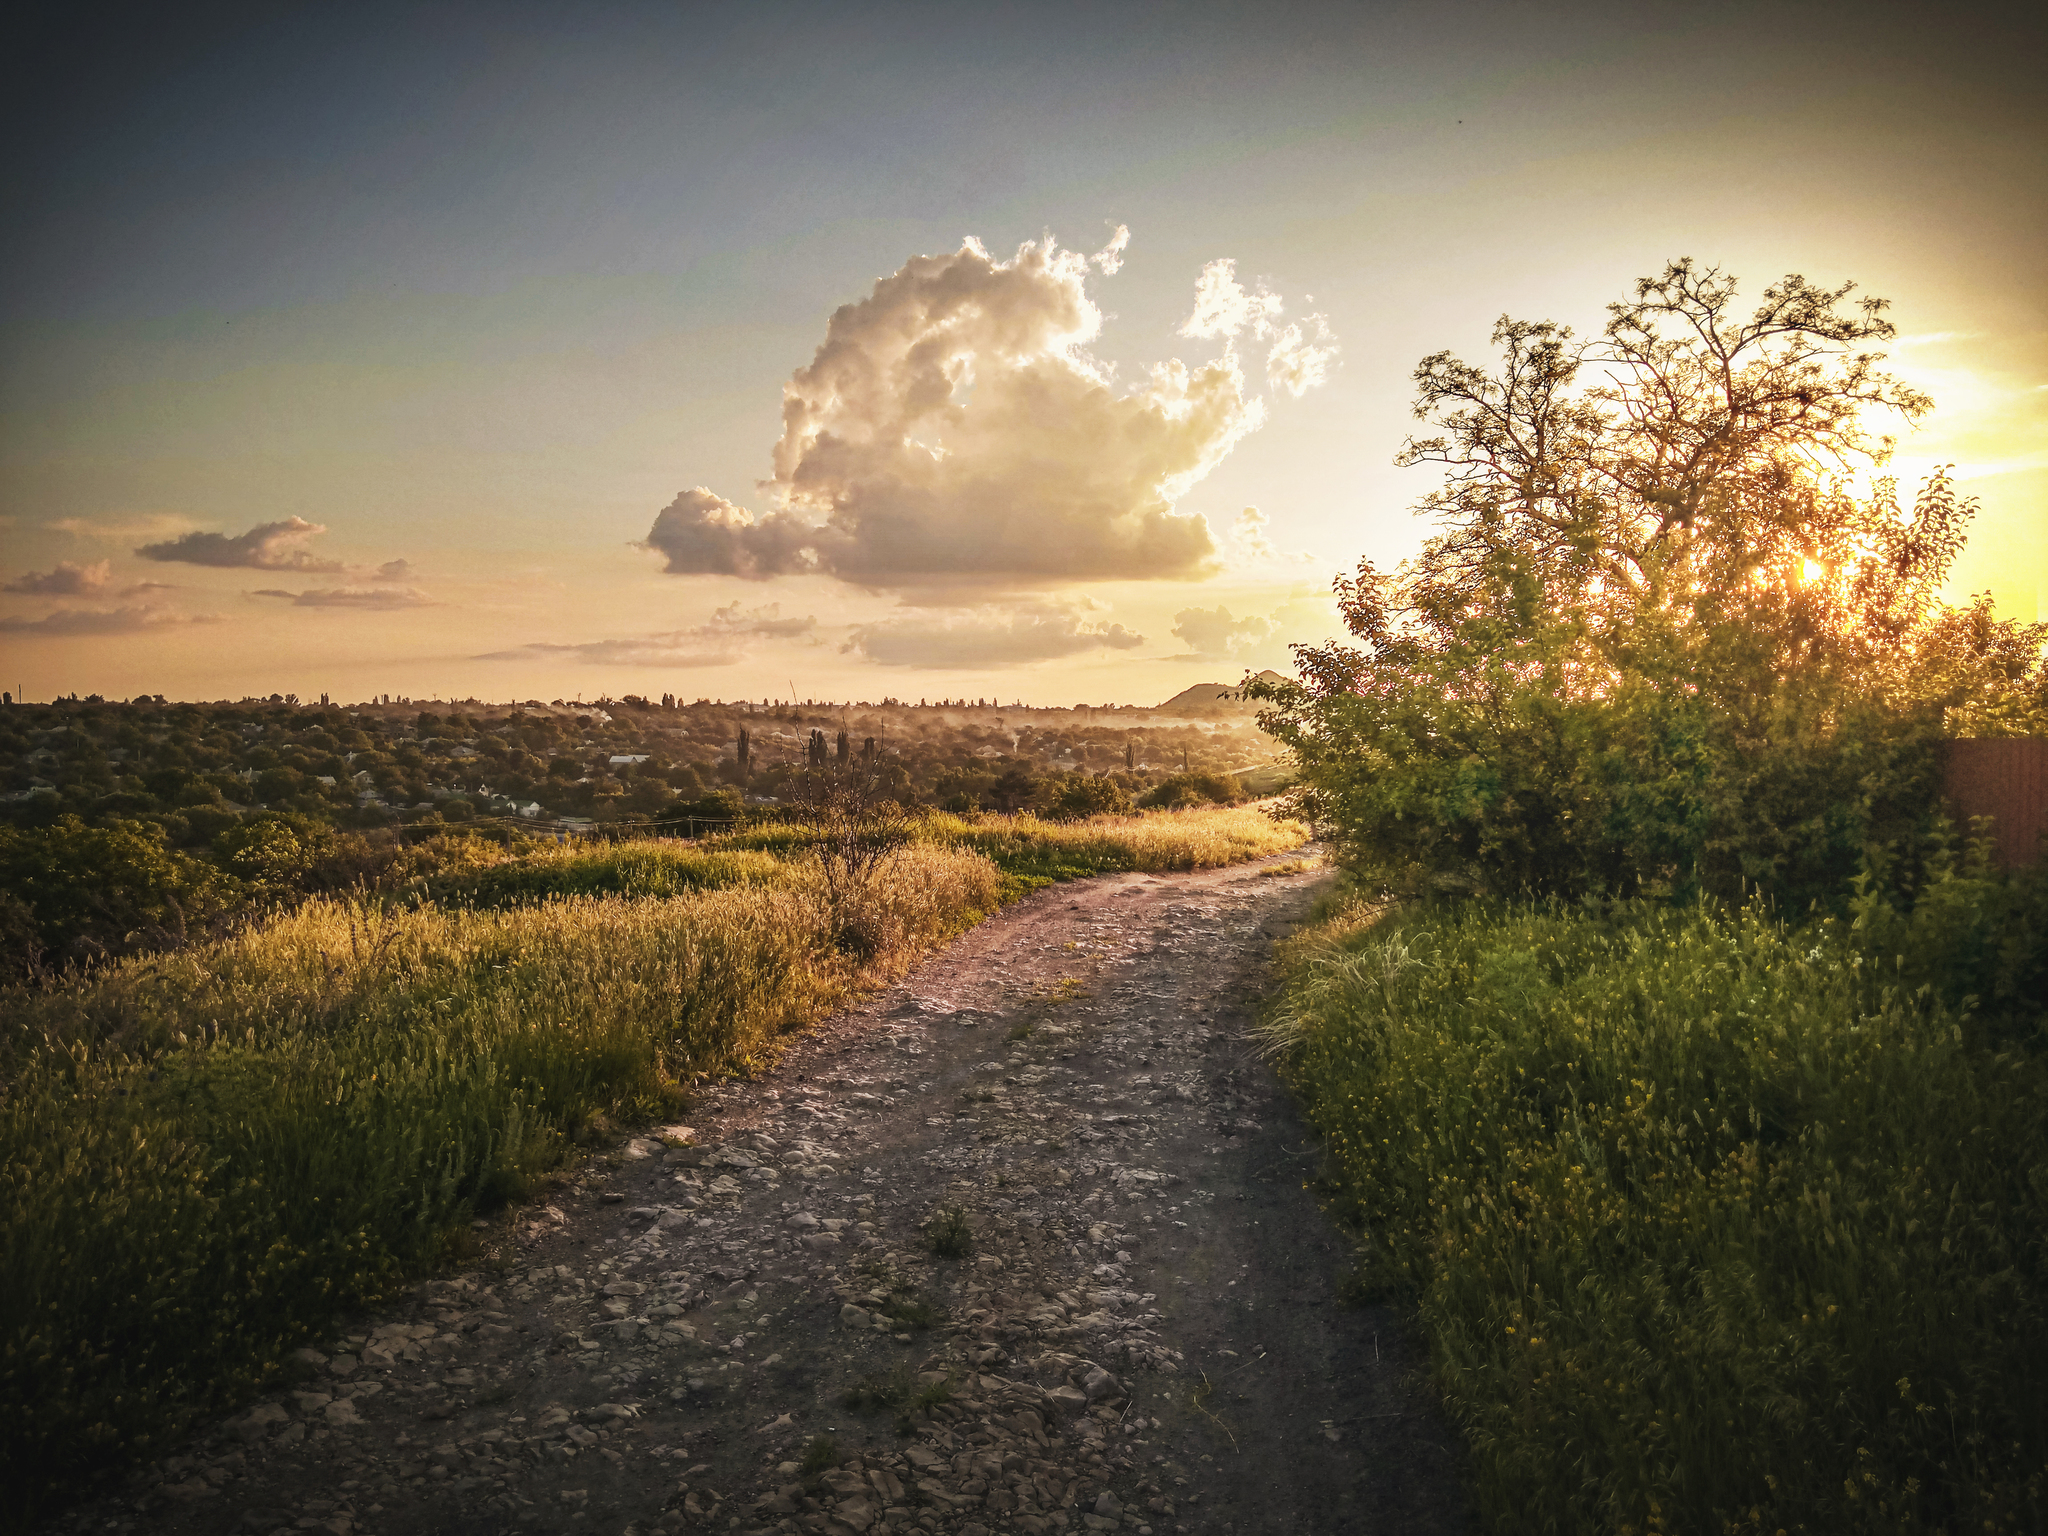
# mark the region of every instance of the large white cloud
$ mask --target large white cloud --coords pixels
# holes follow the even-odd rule
[[[1144,645],[1144,637],[1118,624],[1104,624],[1088,618],[1085,604],[1047,602],[985,607],[954,612],[916,611],[855,627],[842,649],[882,664],[924,668],[1000,668],[1072,656],[1096,650],[1129,650]]]
[[[1230,336],[1249,325],[1268,336],[1279,301],[1262,295],[1255,318],[1219,314],[1186,335],[1227,338],[1222,357],[1193,367],[1174,359],[1154,366],[1140,385],[1124,389],[1088,351],[1104,320],[1088,292],[1090,260],[1047,239],[999,262],[972,238],[952,254],[916,257],[830,318],[824,343],[784,388],[783,428],[764,487],[776,505],[758,516],[701,486],[682,493],[658,515],[646,542],[676,572],[763,578],[814,571],[874,589],[1035,587],[1071,580],[1196,577],[1213,570],[1216,548],[1204,519],[1176,512],[1174,503],[1266,418],[1265,400],[1248,390]],[[1273,377],[1295,394],[1320,378],[1319,366],[1298,360]],[[1116,270],[1129,232],[1122,229],[1093,263],[1103,275]],[[1214,267],[1204,274],[1204,305],[1232,303]]]

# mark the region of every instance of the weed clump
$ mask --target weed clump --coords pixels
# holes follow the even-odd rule
[[[891,1296],[879,1309],[883,1315],[905,1328],[923,1331],[942,1325],[946,1315],[942,1309],[913,1294]]]
[[[855,1383],[843,1394],[842,1403],[848,1409],[857,1411],[868,1408],[889,1409],[904,1403],[915,1392],[917,1384],[907,1365],[898,1365],[894,1370],[885,1374],[868,1374]]]
[[[835,1438],[825,1433],[811,1437],[806,1443],[799,1464],[800,1475],[807,1479],[815,1478],[839,1464],[841,1459],[838,1445]]]
[[[947,1259],[959,1259],[970,1253],[973,1243],[973,1235],[965,1211],[958,1206],[944,1207],[929,1220],[927,1227],[927,1246],[934,1255]]]

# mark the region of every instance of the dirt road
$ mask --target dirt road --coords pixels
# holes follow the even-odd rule
[[[1292,926],[1319,876],[1266,864],[1194,875],[1111,877],[1052,888],[1004,912],[892,989],[818,1029],[768,1078],[711,1092],[692,1118],[693,1146],[635,1139],[517,1218],[498,1265],[421,1287],[412,1306],[348,1325],[325,1352],[305,1352],[299,1390],[275,1394],[76,1520],[90,1530],[372,1533],[487,1532],[885,1532],[1429,1533],[1462,1530],[1452,1439],[1413,1380],[1417,1359],[1392,1314],[1334,1304],[1346,1254],[1306,1188],[1317,1156],[1283,1092],[1245,1037],[1274,935]]]

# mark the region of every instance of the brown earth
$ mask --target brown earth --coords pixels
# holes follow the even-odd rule
[[[1321,876],[1285,859],[1197,875],[1109,877],[1042,890],[799,1042],[774,1074],[706,1093],[683,1148],[639,1137],[582,1166],[555,1193],[482,1236],[491,1261],[418,1288],[409,1304],[346,1324],[325,1352],[303,1352],[303,1378],[62,1523],[93,1531],[411,1533],[899,1532],[1436,1533],[1465,1528],[1455,1443],[1419,1379],[1420,1351],[1394,1312],[1337,1304],[1347,1248],[1308,1190],[1319,1152],[1245,1031],[1267,986],[1269,941],[1298,919]]]

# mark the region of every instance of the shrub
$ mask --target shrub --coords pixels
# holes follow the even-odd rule
[[[1234,776],[1207,772],[1185,772],[1165,778],[1139,799],[1140,806],[1168,809],[1177,809],[1212,803],[1229,804],[1244,799],[1243,787]]]
[[[1044,781],[1039,792],[1041,813],[1049,820],[1064,821],[1080,820],[1099,815],[1127,814],[1132,808],[1131,797],[1123,785],[1111,777],[1076,774],[1060,776]]]
[[[241,901],[239,884],[200,861],[168,847],[160,829],[150,824],[117,820],[89,827],[76,816],[66,815],[45,828],[0,828],[0,884],[33,918],[37,944],[55,960],[77,961],[180,942]],[[32,968],[18,951],[11,967],[18,973]],[[18,912],[13,928],[22,928]]]

